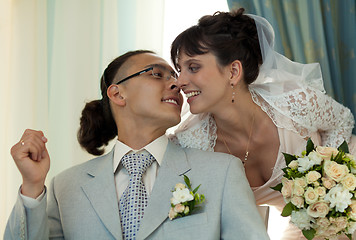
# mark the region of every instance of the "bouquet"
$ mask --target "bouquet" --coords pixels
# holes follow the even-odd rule
[[[186,184],[185,186],[183,183],[177,183],[173,191],[173,196],[171,199],[171,208],[168,215],[170,220],[172,220],[176,218],[183,217],[192,214],[192,213],[198,206],[196,205],[202,204],[205,200],[205,196],[202,194],[197,193],[198,190],[200,186],[201,185],[197,186],[193,191],[190,180],[185,174],[184,176],[184,180]]]
[[[283,153],[284,155],[287,167],[283,169],[284,175],[281,183],[271,189],[282,192],[286,204],[282,212],[282,216],[291,216],[291,222],[302,230],[304,236],[309,240],[318,237],[324,239],[338,239],[338,236],[344,233],[349,239],[352,239],[352,235],[356,228],[356,198],[355,194],[356,182],[356,161],[354,156],[349,153],[346,141],[338,148],[315,146],[310,138],[307,143],[306,150],[302,152],[300,156]]]

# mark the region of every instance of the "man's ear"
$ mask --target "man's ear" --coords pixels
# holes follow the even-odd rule
[[[236,85],[242,78],[242,63],[238,60],[234,60],[230,65],[230,84],[232,85]]]
[[[122,94],[123,90],[120,86],[113,84],[112,85],[111,84],[107,90],[107,94],[109,98],[111,101],[119,106],[124,106],[126,105],[126,101],[123,95]]]

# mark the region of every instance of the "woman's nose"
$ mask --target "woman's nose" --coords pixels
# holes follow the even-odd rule
[[[177,85],[180,89],[184,88],[187,84],[187,81],[185,80],[186,78],[182,75],[184,74],[180,74],[177,79],[176,83]]]

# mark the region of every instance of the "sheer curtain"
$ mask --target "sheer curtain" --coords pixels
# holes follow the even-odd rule
[[[47,145],[51,158],[51,169],[46,179],[50,179],[57,173],[73,165],[87,160],[92,157],[81,149],[76,139],[76,134],[79,124],[79,117],[86,101],[99,98],[99,79],[103,70],[112,59],[128,50],[149,48],[162,55],[162,43],[164,0],[147,1],[143,0],[128,1],[122,0],[107,0],[103,1],[91,0],[63,0],[59,1],[49,0],[0,0],[0,84],[1,111],[0,126],[0,234],[2,238],[7,219],[17,196],[17,192],[21,182],[21,177],[10,155],[10,147],[19,140],[24,130],[30,128],[43,131],[49,140]]]

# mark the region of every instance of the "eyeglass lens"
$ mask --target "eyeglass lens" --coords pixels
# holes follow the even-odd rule
[[[168,80],[170,80],[170,78],[177,80],[178,76],[177,75],[174,71],[172,72],[170,71],[166,68],[162,66],[158,65],[157,65],[153,67],[152,71],[152,75],[156,78]]]

